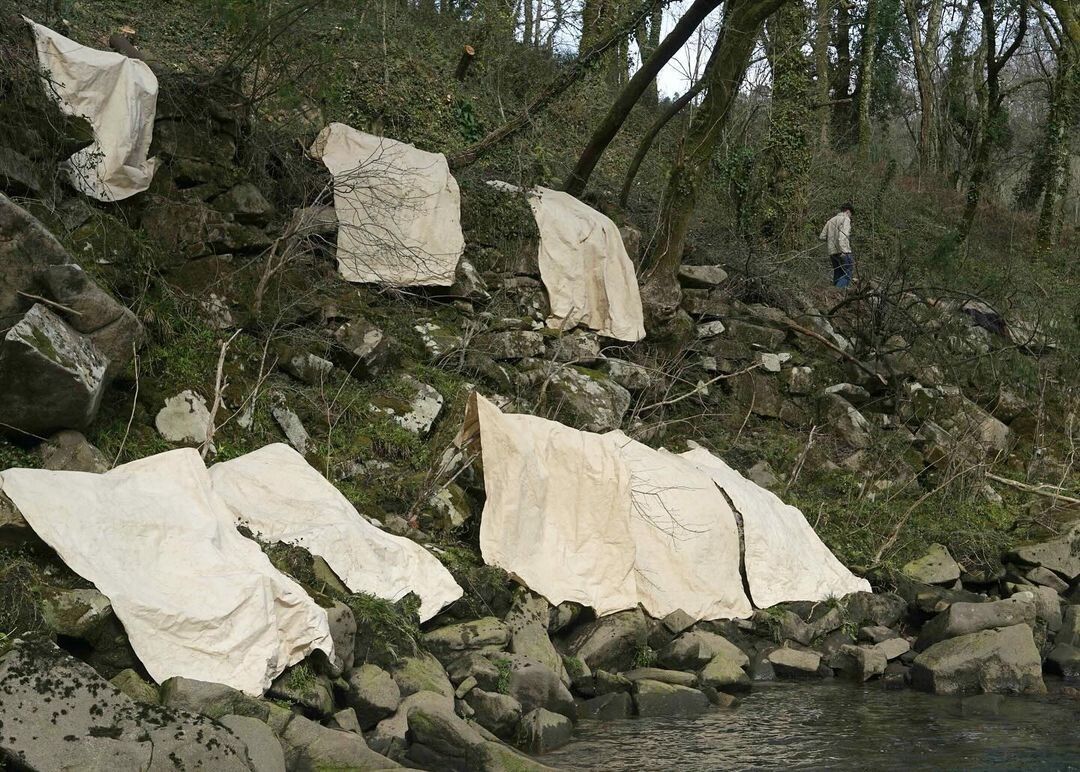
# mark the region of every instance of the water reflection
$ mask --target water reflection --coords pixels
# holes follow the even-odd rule
[[[575,742],[543,758],[543,762],[565,769],[645,772],[649,770],[699,771],[757,769],[856,769],[879,770],[957,769],[1080,770],[1080,702],[1053,694],[1044,698],[1001,697],[993,694],[963,699],[932,696],[910,691],[884,691],[877,682],[860,687],[844,683],[757,685],[736,710],[711,712],[697,719],[643,719],[607,722],[581,722]]]

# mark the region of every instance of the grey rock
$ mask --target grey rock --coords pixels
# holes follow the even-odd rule
[[[310,437],[299,416],[284,404],[277,404],[270,409],[275,420],[284,433],[290,445],[302,455],[307,453],[310,441]]]
[[[830,666],[861,682],[867,681],[874,677],[882,675],[886,669],[888,660],[884,652],[873,646],[856,646],[851,644],[842,646],[830,661]]]
[[[506,655],[504,662],[509,666],[510,674],[507,692],[521,704],[523,712],[528,712],[536,708],[543,708],[566,716],[572,720],[576,719],[576,715],[573,697],[558,674],[543,664],[519,655]]]
[[[274,699],[289,701],[302,708],[306,714],[319,718],[326,718],[334,712],[333,687],[327,676],[313,672],[309,664],[302,662],[287,669],[274,679],[267,692],[267,696]]]
[[[806,366],[797,366],[789,369],[787,375],[786,388],[789,394],[800,396],[810,395],[814,391],[813,372],[813,368]]]
[[[81,429],[89,425],[96,416],[105,386],[108,361],[88,339],[78,334],[42,304],[36,304],[7,332],[0,345],[0,422],[32,435],[46,435],[63,428]]]
[[[32,307],[34,301],[19,293],[43,294],[45,290],[43,276],[49,266],[70,263],[70,258],[63,247],[42,224],[28,212],[0,193],[0,333],[4,333]]]
[[[375,770],[394,768],[400,766],[370,749],[361,735],[326,727],[303,716],[286,711],[274,711],[269,724],[280,740],[284,751],[286,769],[306,772],[315,772],[328,769],[352,769]]]
[[[891,628],[879,625],[861,627],[858,632],[858,636],[859,640],[876,644],[886,640],[898,638],[899,634]]]
[[[871,400],[872,396],[868,390],[861,386],[849,383],[838,383],[825,388],[824,392],[828,394],[835,394],[842,397],[853,405],[858,406],[864,405]]]
[[[1044,623],[1049,631],[1054,632],[1058,631],[1062,625],[1062,613],[1061,609],[1062,599],[1056,591],[1048,587],[1038,586],[1031,589],[1034,596],[1036,612],[1036,618]]]
[[[518,728],[522,715],[522,706],[517,700],[508,695],[473,688],[464,698],[466,702],[474,711],[474,720],[499,738],[505,740],[512,739]]]
[[[1059,537],[1045,541],[1022,546],[1017,548],[1010,553],[1010,557],[1023,564],[1034,566],[1042,566],[1059,574],[1071,582],[1080,577],[1080,521],[1069,525],[1066,531]]]
[[[633,700],[628,692],[614,692],[583,700],[577,703],[579,717],[583,719],[604,720],[610,720],[628,718],[633,714]]]
[[[178,677],[174,677],[165,681],[161,686],[160,696],[162,704],[169,707],[200,714],[216,719],[232,714],[256,718],[266,722],[270,712],[270,705],[266,702],[250,696],[225,685]]]
[[[787,647],[783,647],[774,650],[766,657],[779,678],[809,678],[818,676],[822,657],[816,652],[799,650]]]
[[[19,547],[32,543],[37,540],[37,536],[10,499],[0,491],[0,547]]]
[[[890,662],[886,667],[885,673],[882,676],[882,682],[885,689],[891,690],[902,689],[906,687],[910,677],[910,667],[899,662]]]
[[[560,366],[550,374],[546,399],[557,406],[558,414],[572,422],[574,426],[586,431],[603,432],[619,428],[623,418],[631,403],[631,395],[626,389],[601,373],[574,366]]]
[[[1069,585],[1054,572],[1042,566],[1038,566],[1030,570],[1026,574],[1026,578],[1033,583],[1039,585],[1047,587],[1060,594],[1068,591]]]
[[[544,768],[507,748],[491,741],[453,712],[453,708],[428,701],[410,706],[407,713],[408,737],[411,741],[407,753],[407,759],[411,764],[428,769],[451,770],[458,772],[495,772],[499,770],[519,769],[524,771]]]
[[[911,680],[916,688],[940,694],[988,693],[1043,693],[1045,689],[1041,673],[1041,661],[1030,627],[1023,623],[1000,629],[986,630],[945,640],[931,646],[915,658]]]
[[[911,651],[911,645],[906,639],[897,637],[878,642],[873,648],[882,653],[888,661],[899,658]]]
[[[636,609],[609,615],[583,625],[571,635],[566,644],[568,653],[584,662],[593,671],[601,670],[616,672],[631,669],[637,652],[646,645],[648,632],[646,621],[641,611]]]
[[[720,266],[714,265],[683,265],[679,267],[678,277],[680,282],[684,287],[709,289],[724,282],[728,276],[727,272]]]
[[[234,733],[246,746],[248,757],[255,772],[286,772],[284,752],[280,742],[267,724],[255,718],[235,715],[227,715],[220,718],[220,722]]]
[[[530,330],[509,330],[505,331],[487,333],[476,337],[473,343],[479,350],[496,360],[514,360],[526,358],[543,356],[546,350],[545,339],[541,333]]]
[[[708,664],[718,656],[723,655],[739,667],[746,667],[749,663],[749,659],[741,650],[722,636],[702,630],[694,630],[684,633],[658,653],[657,662],[668,668],[695,672]]]
[[[42,467],[49,470],[101,473],[108,471],[111,465],[102,452],[94,446],[79,432],[72,430],[65,430],[55,434],[39,446],[38,453],[42,461]]]
[[[752,345],[758,346],[766,350],[773,351],[781,347],[786,336],[785,331],[774,328],[758,325],[739,319],[730,319],[728,323],[728,336],[736,340]]]
[[[347,679],[348,687],[345,701],[348,706],[353,709],[362,728],[369,729],[383,719],[393,715],[401,703],[401,692],[396,682],[384,669],[372,664],[365,664],[349,673]]]
[[[390,669],[391,676],[399,688],[402,698],[423,691],[443,695],[451,706],[455,690],[438,659],[426,652],[421,652],[416,655],[403,658]]]
[[[928,584],[911,579],[901,572],[893,573],[893,579],[896,584],[898,594],[907,602],[910,607],[926,614],[937,614],[944,610],[950,605],[957,602],[980,603],[988,601],[987,597],[970,592],[959,590],[951,590],[941,586]]]
[[[821,419],[833,428],[839,439],[849,446],[855,448],[869,448],[873,442],[871,425],[862,414],[849,402],[838,394],[824,393],[818,403],[819,415]]]
[[[160,704],[160,697],[158,688],[144,680],[139,674],[132,669],[124,669],[110,680],[110,683],[127,696],[137,702],[143,702],[151,704]]]
[[[775,489],[779,485],[779,480],[774,470],[768,462],[764,460],[760,460],[751,467],[747,472],[747,477],[758,486],[771,490]]]
[[[359,318],[345,323],[336,329],[333,336],[334,344],[331,351],[331,358],[351,376],[360,380],[374,377],[385,371],[391,362],[392,348],[390,339],[379,328],[367,321]]]
[[[494,616],[480,619],[453,624],[424,633],[422,639],[425,647],[442,661],[451,662],[466,651],[487,652],[504,651],[510,640],[510,632],[506,624]]]
[[[715,657],[699,672],[698,679],[701,684],[723,692],[730,691],[743,691],[750,688],[750,680],[746,673],[734,658],[727,654],[720,653]]]
[[[255,185],[249,182],[241,182],[215,198],[213,202],[214,208],[221,212],[233,215],[238,222],[253,225],[266,225],[273,216],[275,211],[273,206]]]
[[[430,432],[442,409],[444,400],[441,394],[431,386],[423,383],[410,376],[403,376],[402,380],[403,388],[411,394],[405,400],[376,398],[372,404],[372,410],[387,415],[401,427],[421,437],[425,436]]]
[[[495,691],[500,678],[499,668],[489,659],[478,652],[470,652],[456,658],[447,666],[446,671],[452,683],[456,685],[460,685],[470,678],[475,680],[478,687],[487,691]]]
[[[724,333],[726,328],[723,322],[718,320],[706,322],[697,325],[695,331],[695,336],[700,340],[711,338]]]
[[[35,164],[31,159],[8,147],[0,147],[0,187],[15,195],[39,198],[44,189]]]
[[[696,716],[708,709],[710,703],[708,697],[701,691],[687,687],[648,680],[635,682],[633,696],[637,714],[642,717],[665,716],[680,716],[685,717]]]
[[[335,677],[351,670],[353,666],[356,633],[357,627],[354,613],[347,605],[340,601],[334,601],[333,605],[326,610],[329,629],[334,645],[336,660],[333,664],[336,672],[330,674]]]
[[[284,356],[279,363],[283,370],[301,382],[311,385],[319,385],[325,382],[335,368],[332,362],[309,352],[286,352]]]
[[[698,679],[694,674],[676,670],[668,670],[650,667],[643,667],[624,672],[620,674],[632,682],[643,680],[650,680],[691,687],[696,686]]]
[[[881,594],[866,592],[857,592],[846,597],[846,605],[847,615],[857,624],[861,626],[867,624],[889,627],[895,626],[904,616],[907,610],[907,602],[897,595],[889,593]]]
[[[1068,605],[1064,607],[1062,618],[1062,624],[1057,634],[1056,642],[1060,644],[1065,644],[1080,648],[1080,605]]]
[[[660,378],[646,367],[625,360],[612,358],[604,358],[599,365],[599,369],[616,383],[631,392],[639,392],[646,391],[657,383]]]
[[[547,343],[547,348],[550,358],[557,362],[578,364],[591,367],[600,357],[600,345],[597,335],[583,330],[576,330],[550,339]]]
[[[914,647],[918,651],[923,651],[938,642],[988,629],[1012,626],[1018,624],[1034,625],[1036,618],[1036,609],[1033,597],[1019,597],[1015,596],[1004,600],[982,603],[954,603],[924,625]]]
[[[523,590],[515,594],[514,605],[503,619],[510,633],[510,651],[541,663],[555,672],[566,685],[570,684],[570,677],[566,670],[560,654],[552,643],[548,635],[548,628],[550,617],[550,606],[544,598]]]
[[[1049,672],[1071,680],[1080,676],[1080,648],[1064,643],[1057,643],[1047,656],[1044,668]]]
[[[935,544],[930,547],[925,555],[909,562],[902,567],[902,572],[914,580],[928,584],[952,585],[960,578],[961,569],[944,545]]]
[[[363,733],[355,711],[351,708],[346,708],[336,712],[327,721],[327,726],[333,728],[358,734]]]
[[[538,707],[525,715],[521,719],[517,737],[517,745],[531,753],[542,754],[563,746],[572,739],[573,728],[571,722],[565,716]]]
[[[209,432],[210,414],[204,397],[190,390],[186,390],[166,400],[164,406],[155,416],[155,425],[160,434],[169,442],[200,444],[206,441]]]
[[[207,718],[151,704],[136,703],[86,665],[46,642],[36,643],[18,640],[0,659],[0,724],[4,727],[0,742],[0,755],[8,758],[19,768],[40,770],[109,768],[119,770],[153,768],[153,759],[169,759],[175,767],[215,769],[225,772],[254,769],[243,742],[225,728]]]

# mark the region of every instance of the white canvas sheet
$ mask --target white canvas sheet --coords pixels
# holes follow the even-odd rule
[[[634,267],[628,256],[618,228],[609,218],[567,193],[538,187],[529,198],[540,235],[539,264],[542,279],[548,293],[552,316],[548,321],[549,326],[565,330],[581,324],[606,336],[632,342],[645,338],[642,305]]]
[[[296,544],[321,557],[353,592],[363,592],[395,602],[412,590],[421,598],[420,619],[425,622],[464,593],[441,562],[418,543],[385,532],[363,519],[345,496],[304,460],[293,448],[283,444],[272,444],[233,460],[216,464],[209,469],[215,491],[226,503],[238,524],[246,525],[262,539]]]
[[[817,535],[800,510],[783,502],[779,497],[749,480],[702,447],[680,455],[711,477],[728,496],[743,518],[745,569],[753,602],[760,608],[767,608],[781,602],[801,600],[818,601],[858,591],[871,591],[869,583],[853,574],[841,564]]]
[[[460,223],[460,192],[443,155],[422,151],[409,144],[364,133],[343,124],[333,123],[324,128],[310,149],[313,157],[322,161],[333,176],[335,207],[338,221],[337,256],[340,276],[349,281],[404,286],[421,285],[450,286],[454,281],[457,264],[465,248]]]
[[[278,674],[319,648],[334,657],[326,614],[299,585],[275,569],[256,543],[237,533],[229,510],[212,489],[206,468],[195,449],[178,449],[129,463],[102,474],[12,468],[0,475],[0,488],[16,505],[32,528],[74,571],[94,584],[110,601],[142,663],[157,683],[176,676],[224,684],[260,696]]]
[[[635,607],[638,601],[634,572],[635,545],[629,527],[631,474],[610,437],[576,430],[553,421],[527,415],[505,415],[484,397],[472,394],[459,445],[479,437],[484,470],[486,498],[480,529],[480,547],[485,562],[502,568],[555,605],[569,600],[593,608],[599,616]]]
[[[657,451],[631,439],[620,432],[611,432],[610,436],[631,473],[632,481],[629,521],[635,548],[635,575],[638,600],[650,615],[660,618],[680,608],[696,619],[746,618],[752,614],[752,607],[744,591],[739,569],[740,549],[737,523],[729,505],[711,479],[686,460],[663,450]]]
[[[95,142],[68,159],[66,170],[74,187],[87,195],[102,201],[120,201],[148,189],[157,166],[157,159],[148,159],[155,117],[158,88],[157,79],[146,63],[117,53],[98,50],[77,43],[48,28],[26,19],[33,31],[40,67],[48,73],[47,91],[65,113],[86,118],[93,127]]]

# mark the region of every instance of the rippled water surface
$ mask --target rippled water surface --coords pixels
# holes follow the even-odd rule
[[[845,683],[757,685],[735,710],[716,710],[695,719],[633,719],[609,722],[581,722],[574,742],[540,759],[562,769],[597,770],[645,770],[818,769],[822,768],[881,770],[941,769],[1080,770],[1080,701],[1053,695],[1043,698],[985,696],[972,699],[938,697],[910,691],[883,691],[878,683],[860,687]]]

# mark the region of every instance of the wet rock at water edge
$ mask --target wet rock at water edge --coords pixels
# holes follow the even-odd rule
[[[641,680],[634,684],[633,698],[637,713],[640,717],[663,716],[681,716],[685,717],[696,716],[708,709],[710,703],[706,695],[697,689],[649,680]]]
[[[982,693],[1044,693],[1045,689],[1041,673],[1041,661],[1030,627],[1024,623],[1000,629],[986,630],[945,640],[931,646],[915,658],[912,676],[913,685],[917,688],[942,694]]]

